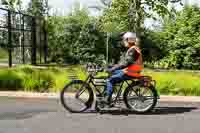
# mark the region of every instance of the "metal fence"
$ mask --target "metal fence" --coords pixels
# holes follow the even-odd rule
[[[2,8],[0,8],[0,64],[8,64],[10,68],[13,64],[33,64],[33,65],[46,63],[47,61],[47,34],[44,28],[43,28],[45,23],[44,19],[17,12]]]

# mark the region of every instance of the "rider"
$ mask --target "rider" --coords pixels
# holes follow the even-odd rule
[[[114,73],[113,74],[107,81],[107,91],[105,99],[104,99],[106,103],[110,105],[111,103],[112,96],[113,90],[113,84],[118,83],[125,80],[129,80],[139,76],[141,75],[139,74],[143,68],[142,67],[142,55],[140,50],[139,47],[136,46],[136,33],[128,32],[126,32],[123,36],[123,42],[125,47],[129,49],[128,50],[125,56],[125,59],[118,64],[115,65],[111,68],[106,71]]]

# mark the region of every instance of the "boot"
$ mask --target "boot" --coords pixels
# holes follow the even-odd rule
[[[104,94],[104,98],[102,100],[103,103],[107,104],[111,103],[111,96],[110,96],[106,94],[105,96]]]
[[[107,104],[110,105],[111,104],[112,96],[106,96],[105,99]]]
[[[110,108],[114,106],[112,103],[112,96],[106,95],[103,100],[103,104],[104,102],[106,104],[108,108]]]

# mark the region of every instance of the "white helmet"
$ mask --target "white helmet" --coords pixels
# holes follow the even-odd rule
[[[123,36],[123,40],[129,42],[134,43],[132,42],[136,42],[136,37],[137,39],[136,34],[137,33],[130,32],[126,32]]]

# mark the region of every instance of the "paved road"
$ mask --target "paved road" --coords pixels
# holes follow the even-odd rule
[[[146,133],[144,132],[152,133],[200,133],[200,103],[159,103],[154,113],[146,115],[137,115],[130,112],[126,116],[126,112],[122,112],[118,111],[108,112],[102,115],[95,113],[70,114],[63,109],[58,100],[48,99],[32,99],[12,98],[0,97],[0,133]]]

